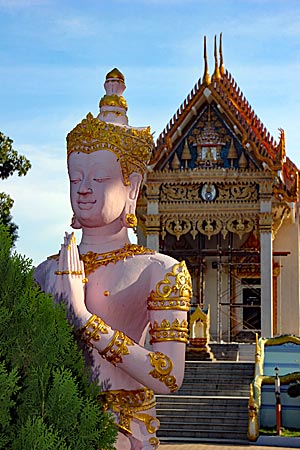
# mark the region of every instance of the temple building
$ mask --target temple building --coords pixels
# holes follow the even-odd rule
[[[272,137],[247,101],[231,74],[224,68],[221,37],[218,50],[215,37],[214,54],[215,64],[213,73],[209,74],[205,37],[204,42],[204,75],[196,84],[158,138],[144,186],[138,202],[137,214],[139,219],[138,236],[139,243],[186,262],[193,281],[193,295],[191,313],[197,309],[210,312],[210,339],[220,342],[242,342],[255,340],[255,334],[268,337],[286,333],[300,335],[299,234],[299,194],[298,183],[299,168],[286,156],[284,131],[280,129],[277,141]]]

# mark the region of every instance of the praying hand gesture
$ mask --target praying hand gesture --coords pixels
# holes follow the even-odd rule
[[[74,233],[69,234],[65,232],[64,242],[61,246],[61,249],[59,255],[58,270],[55,272],[56,276],[55,289],[55,297],[58,302],[64,301],[66,303],[69,321],[77,328],[80,328],[90,318],[91,314],[87,309],[85,303],[85,284],[87,280],[85,277],[84,264],[80,257]]]

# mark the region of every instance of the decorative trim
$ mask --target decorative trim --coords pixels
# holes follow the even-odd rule
[[[245,204],[246,203],[256,203],[258,199],[258,185],[253,181],[237,182],[233,183],[232,181],[224,182],[206,182],[204,183],[199,180],[194,182],[166,182],[161,184],[160,197],[160,202],[166,204],[174,203],[178,204],[183,202],[192,204],[199,203],[205,204],[209,202],[220,203],[223,205],[228,202],[228,203],[237,202]],[[211,198],[203,194],[203,192],[207,192],[208,189],[211,194]]]
[[[147,301],[149,311],[150,310],[167,310],[172,309],[188,311],[190,307],[190,299],[192,295],[192,286],[191,277],[184,261],[172,266],[172,271],[167,273],[162,281],[159,281],[156,286],[155,291],[151,291],[150,296]]]
[[[160,352],[149,353],[150,360],[150,364],[155,368],[148,373],[154,378],[158,379],[167,386],[170,392],[174,392],[178,390],[179,386],[177,385],[175,376],[169,374],[173,371],[173,363],[171,359],[166,355]]]
[[[131,173],[136,172],[144,174],[153,149],[153,138],[149,127],[140,129],[118,125],[101,121],[90,113],[88,113],[85,119],[74,128],[67,136],[67,152],[68,158],[72,152],[81,152],[89,154],[96,151],[105,150],[113,152],[116,156],[120,163],[125,184],[129,186],[129,177]]]
[[[134,341],[127,336],[123,332],[116,330],[113,337],[110,342],[107,346],[103,351],[99,352],[102,357],[115,366],[118,364],[123,362],[122,356],[127,355],[130,353],[127,346],[134,346]]]
[[[105,266],[111,263],[115,264],[120,260],[124,261],[128,258],[133,257],[137,255],[151,255],[155,253],[155,251],[140,245],[132,244],[125,244],[125,246],[119,249],[110,251],[110,252],[99,254],[100,253],[89,252],[85,254],[80,255],[81,260],[83,260],[85,269],[85,273],[87,276],[94,272],[97,268],[101,266]]]
[[[101,318],[96,315],[92,315],[90,319],[88,321],[78,332],[79,337],[85,342],[88,346],[93,347],[92,340],[98,342],[96,341],[100,341],[101,335],[102,334],[107,334],[108,332],[108,326]]]
[[[160,324],[156,321],[150,324],[150,330],[149,332],[151,337],[150,344],[158,342],[171,341],[177,341],[187,343],[188,341],[188,323],[185,319],[180,323],[179,319],[175,319],[172,324],[164,318]]]
[[[152,445],[153,449],[155,450],[159,448],[160,442],[158,438],[156,437],[151,437],[149,440],[149,444]]]
[[[173,213],[162,215],[162,221],[161,236],[163,241],[168,233],[175,236],[178,241],[181,236],[190,233],[194,240],[199,232],[204,235],[210,240],[212,236],[221,233],[224,240],[229,232],[236,233],[241,239],[245,233],[246,234],[254,230],[256,222],[256,218],[258,211],[253,211],[253,213],[246,213],[242,214],[239,212],[230,211],[232,212],[216,213],[211,212],[200,214],[181,214]]]
[[[99,393],[98,400],[104,403],[105,409],[109,409],[118,415],[118,421],[117,425],[120,430],[126,434],[132,435],[131,424],[132,419],[136,419],[144,423],[149,433],[152,434],[156,432],[159,427],[160,423],[156,417],[143,413],[143,411],[146,411],[155,407],[156,403],[154,392],[146,388],[131,391],[125,390],[115,390]]]

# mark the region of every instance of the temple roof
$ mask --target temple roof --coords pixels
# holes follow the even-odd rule
[[[209,75],[206,48],[206,37],[204,41],[204,73],[202,79],[200,78],[159,136],[156,145],[150,164],[154,170],[161,170],[172,155],[183,139],[186,141],[192,127],[206,109],[206,126],[202,128],[201,135],[197,136],[197,143],[202,146],[201,139],[207,141],[209,145],[213,145],[213,141],[221,146],[222,136],[217,136],[214,129],[210,125],[210,115],[213,108],[219,119],[224,121],[232,136],[236,137],[241,144],[240,157],[245,162],[245,153],[249,155],[258,169],[271,171],[276,179],[274,186],[274,194],[279,200],[296,201],[298,194],[298,179],[299,171],[296,165],[285,154],[285,137],[283,129],[279,129],[279,138],[278,143],[270,134],[250,105],[231,74],[224,68],[222,46],[222,36],[220,34],[219,59],[217,53],[216,36],[214,52],[215,64],[213,75]],[[236,150],[232,138],[230,144],[230,156],[235,157]]]

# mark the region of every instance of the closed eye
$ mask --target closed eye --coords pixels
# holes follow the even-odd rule
[[[93,178],[93,181],[95,181],[99,183],[106,181],[110,179],[109,177],[105,177],[101,178]]]
[[[70,179],[70,182],[74,184],[78,184],[81,180],[79,179]]]

